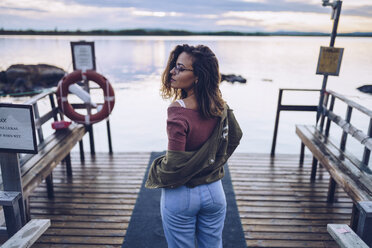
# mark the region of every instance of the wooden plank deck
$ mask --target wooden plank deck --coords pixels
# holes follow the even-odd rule
[[[316,184],[310,184],[310,176],[311,158],[307,157],[302,168],[298,164],[298,155],[277,155],[273,161],[268,154],[253,154],[239,153],[233,155],[229,162],[230,169],[238,207],[248,247],[338,247],[326,230],[326,223],[349,223],[352,204],[350,199],[342,192],[338,192],[337,202],[331,205],[326,203],[326,199],[329,176],[326,171],[319,169]],[[115,153],[112,157],[105,153],[98,153],[94,159],[87,154],[85,163],[81,164],[78,154],[72,154],[73,178],[69,180],[65,175],[66,171],[63,165],[59,165],[53,173],[55,190],[55,199],[49,200],[46,195],[45,184],[40,185],[32,195],[30,199],[31,213],[32,218],[50,218],[52,222],[51,226],[33,247],[121,247],[150,156],[150,152]]]

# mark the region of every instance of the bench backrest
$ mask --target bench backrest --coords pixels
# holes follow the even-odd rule
[[[360,162],[361,168],[364,171],[370,174],[371,172],[370,168],[368,168],[369,161],[372,148],[372,111],[365,107],[349,99],[342,95],[330,90],[328,90],[324,101],[322,111],[322,115],[319,128],[322,133],[324,130],[324,134],[327,138],[329,135],[331,123],[332,121],[334,123],[342,129],[342,135],[340,145],[340,150],[345,152],[347,137],[351,136],[361,144],[363,145],[364,149],[363,153],[363,157]],[[356,109],[368,118],[369,118],[369,124],[367,133],[366,133],[352,125],[350,122],[353,109]],[[334,109],[335,101],[336,99],[346,104],[347,107],[345,119],[334,113]],[[327,118],[326,124],[324,129],[325,119]]]
[[[37,137],[37,142],[38,148],[42,148],[45,144],[44,142],[48,133],[46,130],[49,130],[49,133],[53,133],[50,122],[51,121],[63,120],[63,114],[59,110],[56,102],[55,88],[52,89],[34,96],[23,104],[29,104],[33,106],[35,126]],[[22,154],[20,157],[20,163],[21,165],[31,157],[34,156],[31,154]],[[46,113],[40,114],[39,104],[43,104],[42,111]],[[46,123],[50,124],[46,127]]]

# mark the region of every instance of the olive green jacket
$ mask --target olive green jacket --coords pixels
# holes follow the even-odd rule
[[[224,165],[239,144],[242,136],[242,132],[238,123],[236,120],[232,110],[225,104],[224,110],[219,122],[208,140],[197,151],[174,151],[168,150],[165,155],[160,156],[153,161],[149,173],[145,186],[147,188],[175,188],[185,184],[188,187],[194,187],[203,184],[214,182],[224,177]]]

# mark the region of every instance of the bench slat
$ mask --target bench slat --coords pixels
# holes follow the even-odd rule
[[[351,135],[362,144],[369,149],[372,150],[372,138],[365,134],[360,130],[356,128],[351,124],[344,120],[339,116],[333,113],[332,111],[326,110],[326,116],[340,127],[347,133]]]
[[[334,179],[349,195],[355,202],[360,201],[369,201],[372,199],[371,186],[369,183],[361,185],[356,184],[355,180],[353,180],[351,176],[346,173],[341,173],[339,168],[343,168],[343,162],[345,165],[345,157],[343,161],[333,155],[330,149],[334,149],[332,143],[328,141],[327,142],[319,140],[319,137],[316,136],[314,130],[315,127],[311,126],[297,125],[296,128],[296,132],[302,141],[309,149],[318,160],[328,171]],[[361,173],[357,174],[358,180],[361,182],[369,182],[368,176]],[[351,169],[353,167],[350,165]]]
[[[43,157],[48,153],[51,148],[55,146],[59,143],[65,138],[70,135],[73,135],[76,130],[80,130],[81,129],[85,130],[84,126],[76,124],[71,124],[67,129],[56,132],[51,135],[44,141],[42,145],[38,147],[38,154],[33,155],[33,156],[23,163],[21,167],[21,172],[22,176],[26,174],[30,168],[31,169],[37,163],[41,160],[45,158]]]
[[[344,224],[328,224],[327,226],[327,230],[329,233],[334,239],[340,247],[345,248],[368,248],[369,246],[362,240],[360,238],[348,225]]]
[[[19,158],[19,162],[22,170],[23,167],[23,170],[28,170],[26,169],[28,168],[24,167],[30,159],[31,159],[36,155],[34,154],[20,154],[23,155]],[[43,143],[38,144],[38,151],[44,150],[45,147],[55,139],[56,135],[56,133],[53,133],[53,134],[49,136],[45,139],[41,142]]]
[[[75,127],[71,128],[69,129],[71,130],[63,130],[63,132],[61,132],[55,133],[49,136],[42,145],[38,147],[38,154],[33,154],[28,160],[23,162],[21,166],[21,173],[23,177],[30,169],[34,167],[34,165],[44,158],[44,157],[52,147],[56,146],[67,134],[70,134]]]
[[[361,165],[353,155],[345,151],[341,151],[329,137],[325,141],[325,137],[314,127],[307,127],[308,131],[313,134],[316,139],[316,141],[319,140],[318,145],[327,149],[328,152],[338,159],[338,166],[346,171],[355,181],[360,182],[360,187],[364,188],[368,192],[372,195],[372,174],[366,172],[370,172],[369,168]],[[310,130],[313,129],[313,131]]]
[[[48,219],[34,219],[30,221],[15,234],[2,245],[1,248],[27,248],[31,247],[34,242],[47,230],[50,225],[50,220]]]
[[[34,164],[31,170],[29,170],[24,174],[22,173],[23,192],[26,197],[48,176],[59,163],[59,161],[63,160],[74,146],[78,142],[82,139],[86,131],[83,125],[75,128],[67,135],[63,137],[52,147],[49,147],[49,144],[45,149],[48,151],[45,155],[44,153],[42,158]],[[30,163],[35,161],[31,160],[30,159]]]
[[[35,120],[35,128],[39,128],[45,123],[54,117],[54,115],[55,115],[59,112],[58,109],[59,108],[55,108],[45,114],[41,117],[39,119]]]

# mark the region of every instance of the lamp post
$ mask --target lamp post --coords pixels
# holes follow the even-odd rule
[[[342,5],[342,1],[338,0],[336,0],[331,3],[327,0],[321,0],[323,1],[322,5],[325,7],[327,6],[331,6],[333,10],[332,11],[331,19],[334,19],[332,32],[331,34],[330,47],[334,47],[335,40],[337,35],[337,31],[341,10]],[[316,118],[316,123],[318,123],[319,117],[323,110],[323,106],[324,96],[328,78],[328,75],[324,75],[323,79],[322,88],[320,94],[320,96],[318,108]]]

